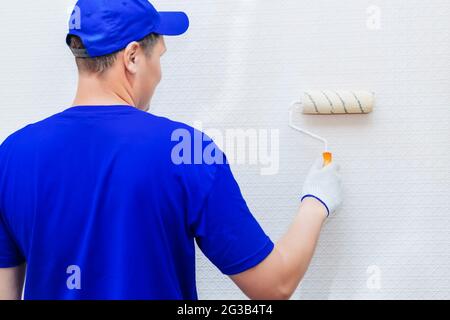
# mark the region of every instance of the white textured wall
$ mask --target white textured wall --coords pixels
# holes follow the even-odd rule
[[[191,29],[186,36],[166,40],[169,51],[163,60],[164,79],[153,101],[152,112],[191,124],[202,120],[204,128],[246,128],[280,130],[280,169],[277,175],[262,176],[257,165],[234,165],[233,169],[251,209],[269,235],[275,240],[283,234],[295,213],[303,180],[310,164],[321,151],[321,145],[287,127],[289,105],[305,89],[369,89],[377,93],[377,105],[374,113],[368,116],[296,117],[295,122],[327,137],[336,159],[341,163],[346,195],[345,203],[338,215],[326,224],[313,263],[294,299],[401,298],[450,298],[450,52],[450,2],[446,0],[358,0],[274,1],[227,0],[153,1],[160,10],[182,9],[191,16]],[[74,0],[6,1],[0,8],[0,140],[24,125],[62,110],[71,103],[76,83],[74,64],[65,44],[66,9]],[[244,298],[237,288],[199,254],[198,265],[199,298]],[[369,15],[365,10],[374,4],[381,10],[381,29],[374,30],[365,26]],[[380,289],[368,288],[367,282],[372,270],[380,272]]]

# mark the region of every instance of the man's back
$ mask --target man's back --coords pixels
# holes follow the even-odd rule
[[[174,147],[179,143],[172,138],[175,131],[182,130],[194,137],[198,132],[186,125],[155,116],[126,105],[111,106],[81,106],[73,107],[42,121],[24,128],[9,137],[0,148],[0,267],[15,266],[23,262],[27,263],[25,298],[44,299],[196,299],[194,238],[212,262],[225,274],[235,274],[256,265],[272,251],[273,245],[250,213],[227,164],[179,163],[173,159]],[[180,156],[194,160],[195,140],[190,140],[184,152],[193,152]],[[200,146],[203,152],[205,145],[204,140]]]

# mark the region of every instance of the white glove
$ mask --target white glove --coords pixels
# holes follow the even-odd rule
[[[308,174],[304,183],[301,200],[310,197],[316,198],[318,200],[327,208],[327,217],[334,212],[342,204],[342,198],[341,177],[338,172],[340,167],[333,161],[327,166],[323,167],[323,159],[320,158],[315,161]]]

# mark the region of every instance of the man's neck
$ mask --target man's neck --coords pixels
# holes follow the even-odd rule
[[[107,80],[101,80],[97,77],[89,76],[80,76],[76,95],[72,104],[73,106],[88,105],[125,105],[136,106],[132,98],[125,88],[116,87],[117,85]]]

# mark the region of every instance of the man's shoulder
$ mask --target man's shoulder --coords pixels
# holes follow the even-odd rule
[[[146,120],[151,121],[159,128],[164,128],[170,131],[171,132],[173,132],[177,130],[185,130],[193,134],[194,133],[199,133],[201,132],[192,126],[186,123],[174,120],[167,117],[161,116],[155,114],[142,111],[141,110],[142,117],[148,119]]]
[[[15,144],[23,142],[25,137],[34,137],[33,130],[34,124],[28,124],[19,129],[12,133],[4,139],[2,143],[0,143],[0,148],[5,148],[13,144]]]
[[[24,125],[19,129],[15,131],[8,136],[4,140],[0,145],[4,146],[12,144],[16,144],[24,142],[30,143],[30,142],[39,137],[39,132],[45,132],[43,126],[52,121],[59,113],[58,113],[38,121],[34,122]]]
[[[139,110],[136,112],[137,119],[141,120],[143,125],[140,127],[138,121],[135,125],[152,132],[156,129],[172,132],[178,129],[185,130],[193,133],[199,131],[188,124],[170,119],[170,118]],[[64,117],[64,112],[59,112],[57,113],[35,122],[23,126],[19,129],[12,133],[4,139],[4,143],[23,139],[24,138],[33,137],[42,132],[48,132],[50,128],[58,124],[60,119]]]
[[[191,147],[188,153],[194,155],[194,146],[197,145],[203,146],[199,149],[203,152],[204,148],[213,141],[203,132],[183,122],[173,120],[166,117],[139,110],[135,110],[133,118],[129,118],[130,122],[125,125],[126,130],[122,125],[119,132],[123,139],[130,139],[135,142],[135,145],[139,143],[147,149],[148,143],[155,144],[160,148],[174,148],[181,142],[181,146]],[[61,139],[62,128],[66,127],[64,112],[59,112],[36,122],[26,125],[9,135],[0,145],[0,149],[10,148],[24,150],[34,149],[44,141],[54,141],[54,139]]]

